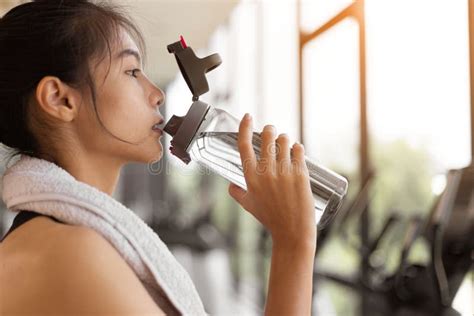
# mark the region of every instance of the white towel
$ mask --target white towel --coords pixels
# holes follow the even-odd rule
[[[175,258],[156,233],[140,218],[132,211],[112,197],[90,185],[76,180],[72,175],[62,168],[51,162],[22,154],[20,159],[7,169],[3,177],[3,200],[10,211],[28,210],[54,217],[68,224],[86,226],[95,230],[107,239],[117,250],[135,272],[156,302],[160,294],[164,291],[177,310],[185,315],[206,315],[203,305],[193,283],[188,274]]]

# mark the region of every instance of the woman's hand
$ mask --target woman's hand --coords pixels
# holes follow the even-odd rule
[[[230,195],[268,229],[272,236],[273,243],[289,249],[302,245],[315,247],[316,241],[316,229],[314,207],[314,202],[310,186],[308,171],[305,161],[303,145],[294,144],[290,150],[288,136],[284,134],[276,135],[276,129],[270,125],[265,126],[261,134],[262,139],[261,158],[257,160],[252,144],[253,129],[251,116],[247,114],[241,121],[239,130],[238,143],[245,179],[247,186],[247,191],[232,183],[229,187]]]

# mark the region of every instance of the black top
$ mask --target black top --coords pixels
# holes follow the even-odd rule
[[[23,210],[18,213],[15,217],[13,221],[12,225],[8,231],[5,235],[0,241],[1,242],[14,230],[23,224],[32,219],[38,216],[44,216],[49,217],[55,221],[61,223],[63,223],[62,222],[51,216],[44,215],[33,211]]]

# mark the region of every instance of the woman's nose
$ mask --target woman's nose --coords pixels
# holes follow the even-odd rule
[[[157,105],[158,107],[164,104],[165,102],[165,94],[163,90],[156,86],[154,86],[154,90],[152,94],[152,103],[153,105]]]

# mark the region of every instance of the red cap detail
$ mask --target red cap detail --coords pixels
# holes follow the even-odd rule
[[[187,45],[182,35],[180,35],[180,40],[181,44],[184,49],[187,48]]]

